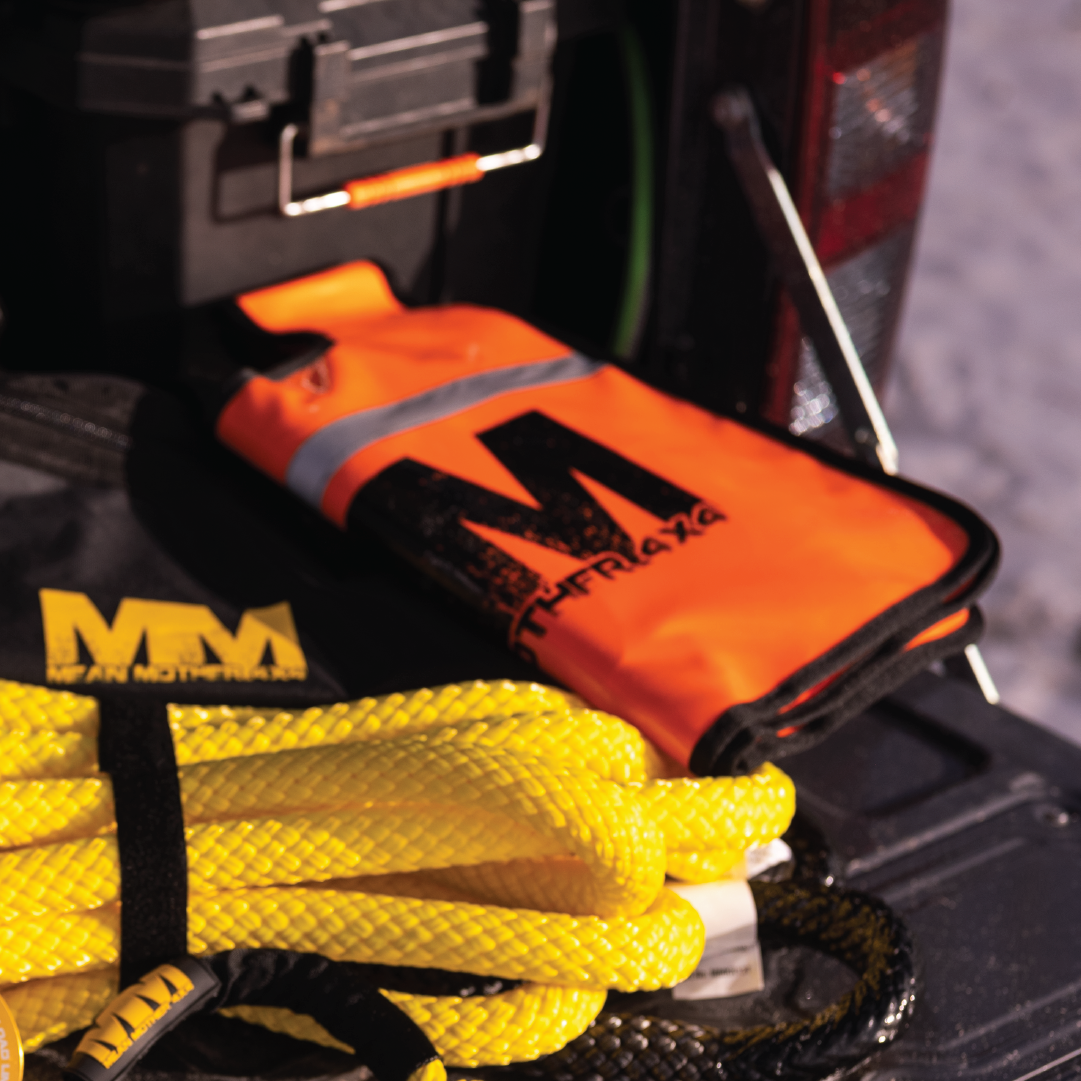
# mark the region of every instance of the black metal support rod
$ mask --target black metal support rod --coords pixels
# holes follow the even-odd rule
[[[839,403],[841,418],[859,456],[891,476],[898,471],[898,451],[878,401],[785,182],[764,145],[753,104],[745,88],[735,87],[719,93],[713,101],[714,120],[726,132],[729,154],[767,248],[798,313],[803,330],[813,342],[819,360]],[[1000,702],[999,694],[977,645],[971,644],[963,651],[967,674],[992,705]]]
[[[842,420],[859,457],[891,475],[897,473],[898,452],[881,409],[784,180],[771,159],[762,139],[753,105],[745,88],[734,88],[719,93],[713,103],[714,118],[726,134],[731,159],[769,252],[801,320],[802,328],[813,343],[820,362],[838,400]]]

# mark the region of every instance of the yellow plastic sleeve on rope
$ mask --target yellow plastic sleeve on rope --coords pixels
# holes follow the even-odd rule
[[[428,1036],[447,1065],[462,1068],[527,1061],[556,1051],[585,1031],[603,1007],[606,992],[577,988],[529,984],[501,994],[471,998],[423,996],[390,991],[382,993],[406,1012]],[[330,1034],[311,1017],[276,1008],[239,1006],[221,1012],[282,1033],[348,1052],[353,1050]]]

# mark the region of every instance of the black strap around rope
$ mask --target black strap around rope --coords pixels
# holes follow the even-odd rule
[[[318,955],[276,950],[238,949],[202,958],[182,956],[151,971],[114,1001],[83,1037],[64,1072],[64,1081],[122,1081],[134,1065],[162,1038],[188,1018],[202,1012],[241,1005],[278,1007],[315,1018],[331,1035],[353,1049],[354,1055],[382,1081],[409,1081],[421,1068],[439,1058],[434,1046],[416,1022],[364,978],[363,966],[335,962]]]
[[[339,964],[320,956],[289,951],[239,949],[201,959],[187,955],[188,870],[179,777],[166,705],[143,698],[99,697],[98,764],[112,781],[121,877],[120,995],[85,1036],[65,1073],[69,1081],[118,1081],[160,1038],[194,1013],[240,1004],[276,1006],[311,1015],[348,1046],[384,1081],[403,1081],[438,1056],[428,1037],[410,1017],[380,993],[372,978],[394,985],[392,967]],[[429,973],[424,979],[406,972],[402,977],[412,990],[437,990],[445,983],[458,994],[478,993],[473,984],[493,983],[492,994],[509,981],[488,981],[452,973]],[[126,1017],[133,1003],[141,1020],[137,1025]],[[155,1013],[149,1020],[144,1016],[149,1005]]]
[[[111,776],[114,799],[121,875],[121,936],[120,987],[128,987],[158,965],[187,952],[187,864],[182,803],[175,754],[165,704],[134,697],[100,697],[100,725],[98,741],[100,768]]]

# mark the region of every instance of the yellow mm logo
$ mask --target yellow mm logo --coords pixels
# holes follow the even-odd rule
[[[44,630],[47,682],[62,684],[95,683],[221,681],[265,681],[304,680],[307,676],[307,666],[288,602],[245,611],[234,635],[206,605],[123,598],[111,626],[85,593],[46,589],[39,591]],[[80,664],[79,643],[80,638],[94,663]],[[147,663],[134,663],[144,642]]]

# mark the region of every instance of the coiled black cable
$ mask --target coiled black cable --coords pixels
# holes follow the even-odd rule
[[[726,1032],[696,1024],[629,1013],[603,1012],[586,1032],[560,1051],[533,1062],[471,1072],[494,1081],[707,1081],[713,1079],[816,1081],[864,1060],[897,1037],[911,1013],[916,997],[916,973],[912,944],[905,926],[886,904],[862,893],[810,883],[753,882],[762,945],[767,949],[789,946],[808,947],[834,957],[853,970],[858,978],[855,986],[837,1001],[808,1019]]]

